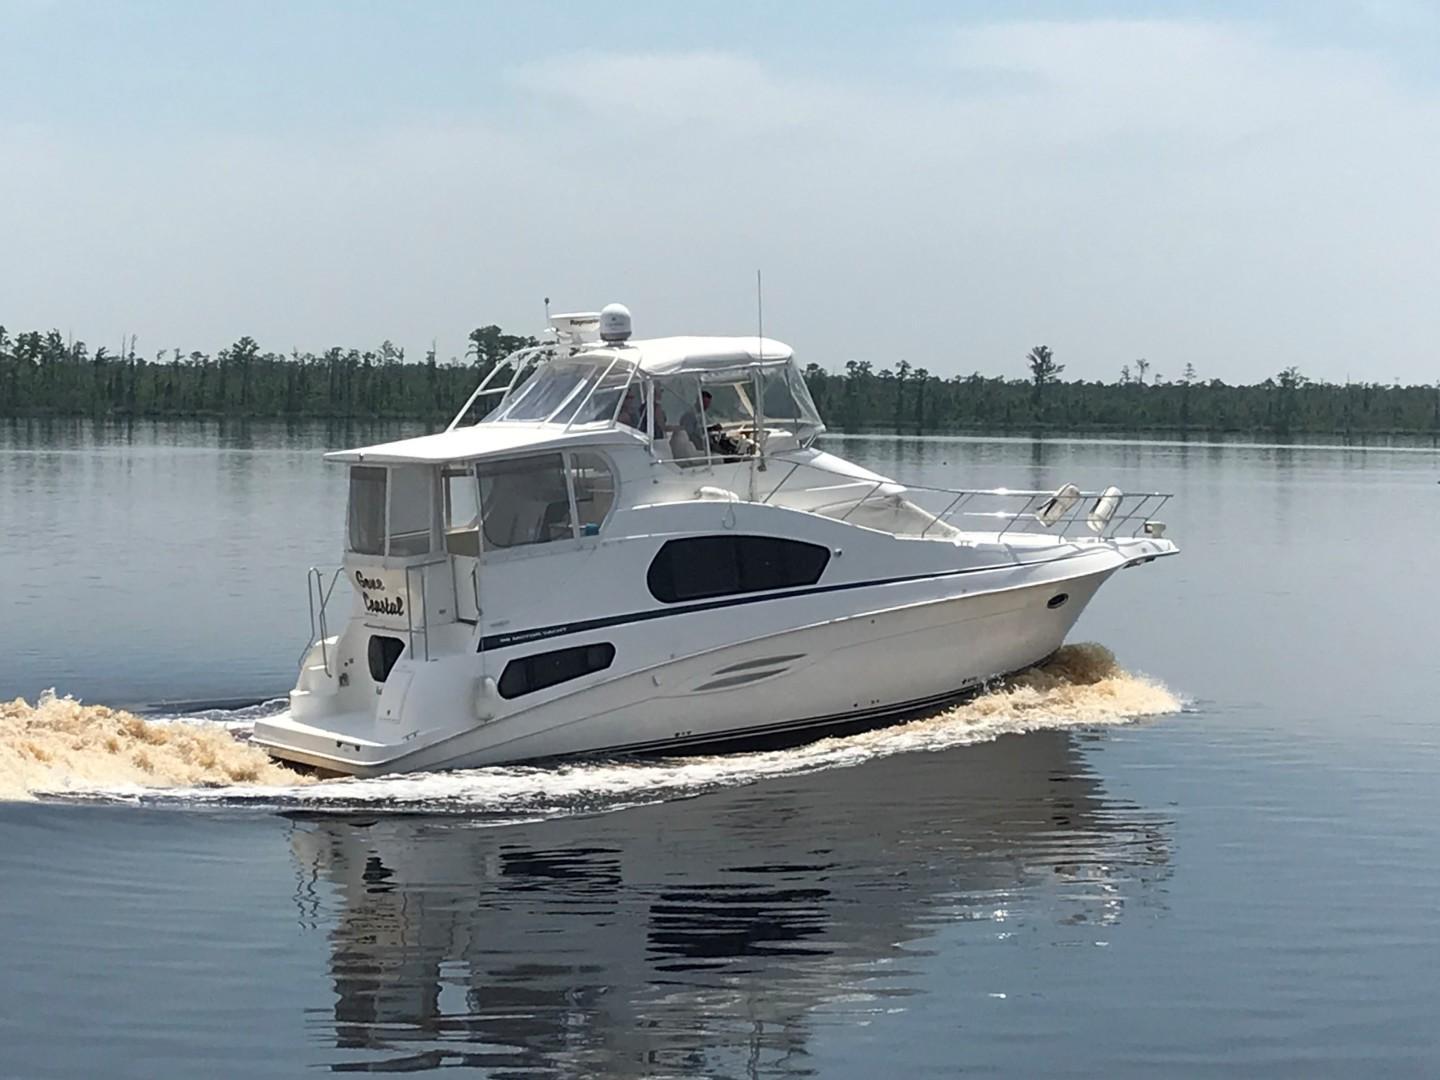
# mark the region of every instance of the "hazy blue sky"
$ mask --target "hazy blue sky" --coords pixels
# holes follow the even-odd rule
[[[395,340],[416,356],[436,337],[443,356],[460,351],[468,328],[492,320],[518,332],[538,330],[545,295],[561,310],[626,301],[641,333],[752,331],[755,267],[764,268],[766,330],[830,368],[854,357],[954,372],[1020,373],[1025,350],[1048,342],[1073,376],[1108,378],[1138,356],[1172,378],[1190,361],[1203,377],[1257,380],[1295,363],[1314,377],[1436,381],[1440,320],[1440,6],[1403,0],[1280,4],[996,3],[824,4],[118,3],[0,0],[0,321],[13,329],[54,327],[112,349],[128,331],[146,354],[168,347],[216,349],[247,332],[275,350]]]

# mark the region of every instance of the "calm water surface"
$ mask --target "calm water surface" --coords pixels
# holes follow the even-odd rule
[[[937,752],[877,753],[850,767],[771,767],[714,784],[697,771],[639,795],[624,769],[495,773],[486,812],[415,811],[213,806],[181,798],[153,806],[0,803],[0,1077],[296,1076],[328,1071],[466,1070],[488,1076],[1222,1075],[1440,1075],[1440,747],[1433,690],[1439,586],[1424,557],[1440,522],[1440,454],[1431,451],[1083,441],[835,439],[831,449],[921,483],[1053,488],[1064,482],[1177,492],[1167,516],[1183,556],[1116,576],[1081,620],[1075,639],[1098,641],[1188,699],[1186,712],[1128,726],[1040,731]],[[0,428],[0,699],[56,689],[109,705],[270,698],[286,689],[307,628],[303,573],[337,559],[344,485],[318,451],[379,437],[373,430],[11,424]]]

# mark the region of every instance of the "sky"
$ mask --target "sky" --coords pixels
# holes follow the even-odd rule
[[[538,333],[545,313],[627,303],[638,335],[755,332],[757,268],[763,272],[764,331],[829,369],[863,358],[879,369],[903,360],[937,374],[1025,375],[1025,351],[1047,343],[1071,378],[1110,379],[1142,356],[1158,374],[1256,382],[1294,364],[1313,379],[1436,382],[1440,365],[1427,346],[1440,337],[1440,5],[1404,0],[1292,3],[650,3],[84,2],[0,0],[0,322],[13,331],[51,328],[112,350],[133,333],[140,352],[217,350],[247,333],[273,351],[398,343],[416,358],[435,341],[442,357],[461,354],[470,327],[495,322],[512,332]]]

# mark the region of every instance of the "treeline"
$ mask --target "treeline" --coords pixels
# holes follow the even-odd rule
[[[833,430],[938,433],[957,431],[1166,431],[1440,435],[1440,386],[1313,382],[1293,367],[1254,385],[1235,385],[1200,378],[1192,367],[1172,381],[1152,374],[1148,360],[1125,366],[1115,382],[1061,380],[1063,368],[1049,348],[1037,345],[1017,366],[1024,376],[962,375],[944,379],[904,362],[877,371],[869,361],[849,361],[836,373],[810,363],[804,375],[823,417]],[[418,362],[388,341],[371,350],[336,347],[319,352],[267,353],[249,336],[214,354],[173,348],[148,356],[137,353],[134,339],[117,352],[66,339],[56,331],[12,334],[0,325],[0,416],[34,416],[406,419],[436,420],[454,415],[481,375],[505,354],[536,341],[489,325],[468,334],[465,355],[440,361],[433,347]]]
[[[475,329],[467,338],[466,357],[439,361],[434,347],[417,363],[389,341],[372,350],[336,347],[320,352],[266,353],[248,336],[214,354],[177,348],[158,351],[152,358],[137,353],[134,339],[114,354],[102,346],[91,351],[83,341],[67,341],[57,331],[11,334],[0,325],[0,416],[224,417],[237,418],[449,418],[472,392],[479,375],[512,350],[537,343],[535,338],[508,335],[494,325]]]
[[[1202,380],[1191,370],[1177,380],[1153,379],[1127,369],[1116,382],[986,376],[979,372],[942,379],[902,363],[876,372],[865,361],[850,361],[843,373],[830,373],[812,364],[805,371],[806,382],[828,426],[848,431],[882,430],[921,434],[971,430],[1030,432],[1050,430],[1314,434],[1440,434],[1440,386],[1311,381],[1293,367],[1253,385],[1230,385],[1218,379]]]

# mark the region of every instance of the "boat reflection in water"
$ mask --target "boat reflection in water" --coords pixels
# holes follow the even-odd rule
[[[827,1025],[881,1024],[918,989],[930,939],[958,934],[965,945],[997,942],[1023,928],[1063,942],[1093,942],[1130,907],[1161,905],[1171,843],[1169,820],[1107,796],[1085,762],[1082,733],[1043,731],[942,753],[910,754],[598,816],[495,828],[459,817],[296,817],[293,835],[303,917],[330,930],[335,1009],[315,1035],[336,1045],[335,1070],[413,1070],[464,1065],[523,1075],[645,1075],[667,1070],[807,1075],[812,1039]],[[983,988],[960,985],[955,994],[984,996]]]

